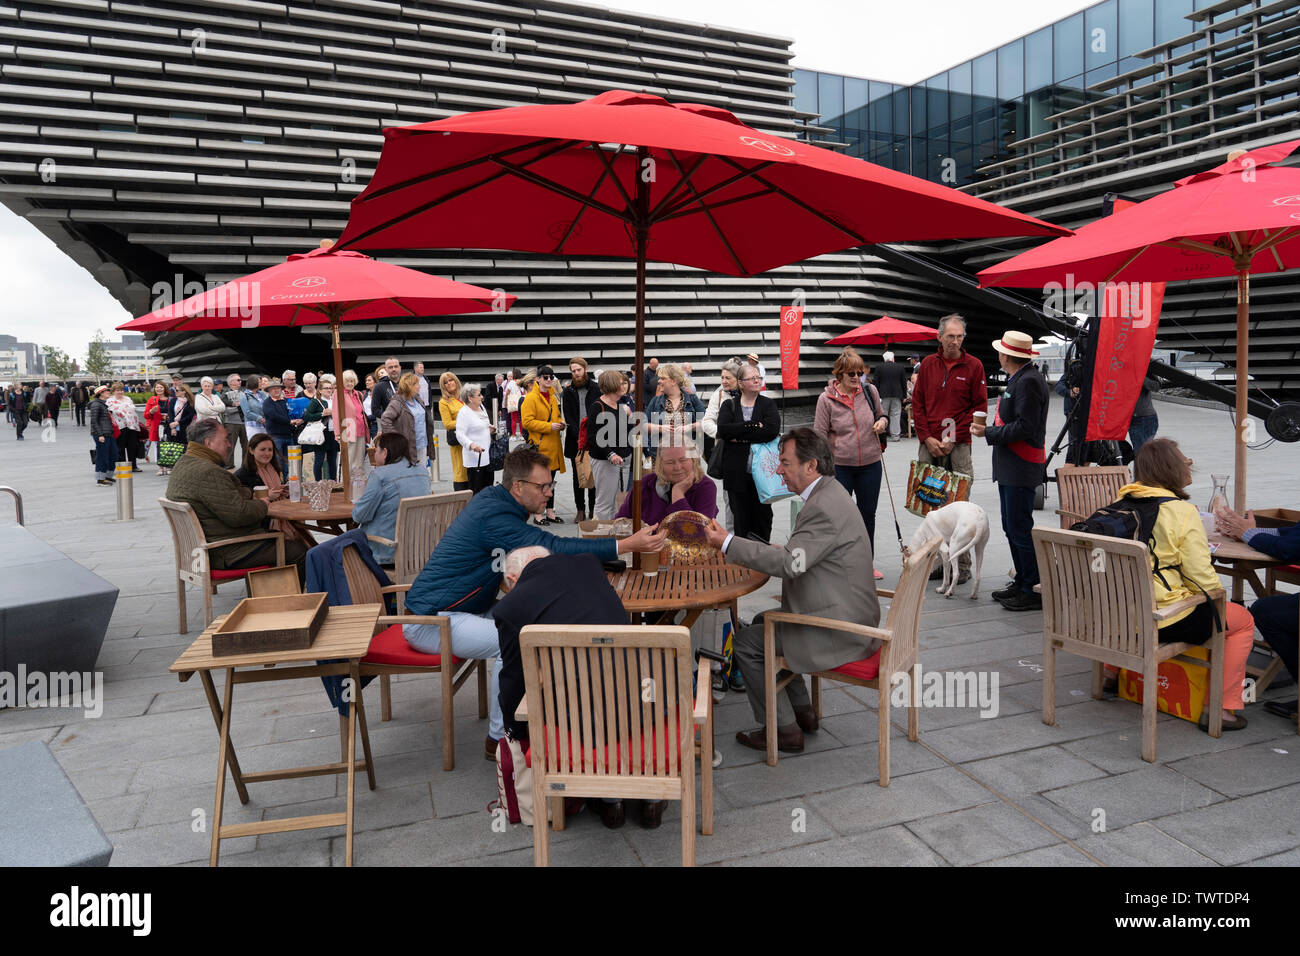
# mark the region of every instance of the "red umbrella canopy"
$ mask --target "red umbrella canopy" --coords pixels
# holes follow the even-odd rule
[[[466,114],[424,124],[384,130],[385,142],[378,169],[365,191],[353,200],[350,220],[337,245],[348,248],[502,248],[559,255],[637,257],[637,230],[648,231],[645,259],[688,265],[732,275],[750,275],[827,252],[875,242],[1015,235],[1063,235],[1065,230],[939,185],[821,148],[755,131],[721,108],[696,104],[675,104],[655,95],[610,91],[578,104],[527,106]]]
[[[1270,165],[1290,155],[1300,144],[1299,140],[1247,152],[1214,169],[1177,181],[1173,189],[1080,228],[1074,236],[1056,239],[979,273],[983,286],[1041,287],[1073,275],[1078,282],[1129,281],[1170,281],[1278,272],[1300,266],[1300,168]]]
[[[862,345],[885,344],[892,342],[903,342],[932,340],[937,338],[936,329],[883,316],[882,317],[829,340],[826,345]]]
[[[121,325],[118,329],[140,331],[207,330],[321,324],[337,319],[351,321],[410,315],[426,316],[508,310],[517,297],[379,261],[357,252],[320,249],[290,256],[282,263],[224,284]]]

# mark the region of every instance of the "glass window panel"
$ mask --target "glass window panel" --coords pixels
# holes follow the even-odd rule
[[[1049,86],[1053,79],[1052,62],[1053,52],[1052,27],[1049,26],[1025,38],[1025,88],[1030,91]]]
[[[1090,87],[1101,82],[1112,79],[1117,75],[1118,69],[1117,65],[1113,63],[1089,71],[1086,75],[1085,82],[1085,86]],[[1101,91],[1101,95],[1108,95],[1114,92],[1113,88],[1108,88]]]
[[[870,128],[874,133],[883,134],[888,138],[892,134],[894,127],[893,108],[891,96],[883,94],[879,98],[875,98],[877,84],[873,82],[872,87],[873,101],[869,107],[870,117]]]
[[[794,103],[796,110],[805,112],[818,113],[817,90],[817,74],[811,71],[795,69],[793,73],[795,98]]]
[[[867,80],[848,77],[845,81],[844,87],[845,107],[846,111],[851,113],[865,106],[869,101],[869,89]]]
[[[913,87],[908,91],[910,96],[911,125],[910,129],[914,134],[921,135],[927,130],[926,93],[923,87]]]
[[[927,81],[927,112],[929,123],[929,128],[938,132],[942,135],[946,135],[948,119],[948,99],[946,74]]]
[[[1154,0],[1120,0],[1119,17],[1119,57],[1129,57],[1154,45]]]
[[[949,102],[949,113],[952,120],[970,116],[971,110],[971,65],[969,61],[954,68],[948,72]]]
[[[1185,18],[1193,9],[1192,0],[1156,0],[1156,43],[1163,43],[1186,35],[1193,30],[1193,23]]]
[[[844,112],[844,78],[838,75],[824,74],[818,74],[818,92],[821,118],[828,123],[837,122]]]
[[[977,58],[973,62],[973,92],[976,97],[996,98],[997,66],[997,58],[996,51],[992,51]]]
[[[1066,77],[1073,77],[1083,72],[1083,14],[1076,15],[1054,24],[1054,75],[1058,81]]]
[[[1118,55],[1117,0],[1106,0],[1085,10],[1085,32],[1086,68],[1090,70],[1095,69],[1105,64],[1117,62]]]
[[[1003,100],[1020,98],[1024,91],[1024,45],[1022,40],[1017,40],[1002,47],[997,51],[998,59],[998,97]]]
[[[909,104],[909,90],[900,87],[891,97],[893,105],[893,129],[896,137],[906,137],[911,131],[911,126]]]

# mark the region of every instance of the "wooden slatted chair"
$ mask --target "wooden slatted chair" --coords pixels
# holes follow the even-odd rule
[[[1032,533],[1038,565],[1042,573],[1043,627],[1042,721],[1047,725],[1055,725],[1055,656],[1058,649],[1093,660],[1092,698],[1102,697],[1103,663],[1143,673],[1144,691],[1142,709],[1142,759],[1153,763],[1156,758],[1157,694],[1150,690],[1157,686],[1159,663],[1172,658],[1210,670],[1209,733],[1219,738],[1222,724],[1226,606],[1226,592],[1219,588],[1208,593],[1217,608],[1220,625],[1203,647],[1209,651],[1209,662],[1181,655],[1196,646],[1188,643],[1158,643],[1158,623],[1207,600],[1203,593],[1156,610],[1153,574],[1148,548],[1143,542],[1037,527]]]
[[[766,611],[764,617],[767,765],[777,765],[777,692],[795,678],[794,674],[777,684],[776,674],[789,669],[788,661],[775,653],[775,624],[796,623],[878,639],[884,642],[881,648],[869,658],[812,674],[811,699],[817,718],[821,717],[821,680],[825,679],[878,690],[878,784],[884,788],[890,783],[890,690],[895,676],[905,674],[913,682],[917,679],[919,627],[928,579],[943,539],[936,536],[906,559],[897,589],[893,590],[878,588],[876,593],[891,600],[884,627],[877,627],[781,611]],[[918,710],[914,682],[908,706],[908,740],[915,742],[918,737]]]
[[[399,504],[395,541],[367,534],[367,539],[395,548],[393,577],[397,584],[411,585],[427,563],[442,536],[473,496],[469,490],[402,499]],[[391,694],[390,675],[383,674],[380,683],[381,721],[391,721]],[[403,614],[405,589],[396,594],[398,612]]]
[[[1100,508],[1117,500],[1121,488],[1132,480],[1128,466],[1090,466],[1065,466],[1055,471],[1061,507],[1055,511],[1060,516],[1062,529],[1067,529],[1076,522],[1084,519]]]
[[[167,519],[173,539],[177,578],[178,630],[180,634],[188,633],[187,611],[185,591],[187,583],[198,587],[204,596],[204,627],[213,620],[212,598],[219,584],[234,581],[246,582],[248,572],[269,567],[264,565],[253,568],[223,570],[211,568],[211,552],[222,547],[255,541],[272,540],[276,545],[276,567],[284,566],[284,535],[279,532],[267,532],[208,542],[197,515],[190,504],[160,497],[159,502]]]
[[[695,865],[695,760],[698,755],[701,768],[701,830],[710,836],[713,824],[712,747],[712,694],[708,660],[700,660],[696,693],[692,694],[690,630],[679,626],[620,626],[580,625],[561,627],[530,625],[521,630],[520,641],[527,697],[515,716],[528,719],[532,756],[535,866],[549,866],[549,839],[545,809],[550,798],[554,830],[564,829],[564,797],[681,800],[682,861],[685,866]]]

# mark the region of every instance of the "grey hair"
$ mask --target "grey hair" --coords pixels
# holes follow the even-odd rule
[[[474,383],[469,383],[462,387],[460,396],[462,400],[467,402],[469,398],[482,393],[482,388],[478,385]]]
[[[217,418],[205,418],[194,422],[187,430],[186,434],[189,441],[206,444],[209,439],[218,433],[225,434],[225,425]]]
[[[287,378],[291,376],[297,378],[295,370],[290,369],[286,369],[282,374],[281,379],[282,381]]]
[[[308,372],[304,374],[303,379],[304,384],[309,384],[317,382],[317,377],[314,373]]]
[[[211,386],[215,384],[213,379],[208,376],[203,376],[200,380],[200,385],[207,385]]]
[[[966,321],[962,315],[954,313],[942,317],[939,321],[937,330],[939,335],[945,334],[946,327],[951,322],[957,322],[961,324],[964,334],[966,331]]]
[[[517,580],[526,566],[532,561],[536,559],[550,556],[551,552],[543,546],[527,546],[513,549],[506,555],[503,565],[503,574],[509,580]]]
[[[239,375],[239,373],[232,373],[227,376],[226,382],[228,386],[233,386],[233,381],[238,377],[242,382],[242,376]]]
[[[327,373],[320,376],[318,384],[324,385],[325,384],[335,385],[336,383],[335,377],[331,374]],[[315,376],[308,376],[311,377]]]
[[[737,357],[732,357],[722,364],[721,369],[731,374],[738,379],[741,368],[744,363]]]

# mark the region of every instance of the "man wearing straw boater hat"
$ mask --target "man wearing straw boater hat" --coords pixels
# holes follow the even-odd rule
[[[1000,365],[1008,377],[1005,390],[998,404],[993,424],[987,425],[977,418],[971,425],[971,436],[983,436],[993,448],[992,477],[998,486],[1003,529],[1009,542],[1015,569],[1015,581],[993,595],[1007,610],[1020,611],[1042,609],[1041,596],[1032,590],[1040,579],[1031,536],[1035,492],[1045,479],[1045,447],[1049,389],[1044,376],[1031,359],[1039,354],[1034,350],[1032,337],[1024,333],[1010,330],[991,345],[999,354]]]

